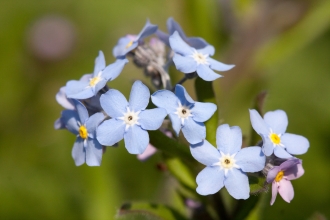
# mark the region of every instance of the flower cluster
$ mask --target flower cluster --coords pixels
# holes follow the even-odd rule
[[[186,36],[177,22],[170,18],[167,23],[169,33],[164,33],[148,21],[138,35],[130,35],[120,38],[113,51],[116,61],[107,66],[102,50],[96,58],[93,73],[84,75],[78,80],[70,80],[60,90],[56,96],[58,103],[64,107],[61,116],[55,123],[55,129],[61,129],[65,128],[77,136],[72,151],[72,156],[77,166],[85,163],[90,166],[100,166],[105,146],[114,146],[123,139],[126,149],[130,154],[145,155],[150,156],[155,150],[151,147],[148,131],[160,129],[170,138],[177,139],[181,130],[184,137],[189,144],[191,155],[198,161],[206,166],[197,176],[197,193],[204,195],[214,194],[225,186],[231,196],[237,199],[246,199],[250,196],[249,177],[250,173],[264,173],[267,177],[267,181],[273,185],[273,191],[272,205],[278,191],[287,203],[293,198],[293,190],[290,180],[300,177],[303,173],[300,160],[291,156],[305,153],[309,146],[308,140],[302,136],[285,133],[288,122],[285,112],[281,110],[269,112],[262,118],[256,110],[250,110],[252,127],[263,138],[262,146],[252,146],[242,148],[242,130],[238,127],[225,124],[219,126],[216,131],[216,140],[217,148],[213,147],[206,139],[206,127],[204,123],[211,118],[217,109],[217,105],[193,100],[186,90],[181,84],[188,79],[198,77],[206,81],[212,81],[222,76],[213,71],[226,71],[232,69],[234,65],[225,64],[212,58],[215,52],[214,47],[201,38],[191,38]],[[151,78],[151,82],[156,90],[151,96],[148,87],[140,81],[134,81],[128,101],[120,91],[112,88],[108,83],[116,79],[128,62],[127,58],[131,58],[136,65],[144,70],[145,75]],[[183,79],[173,87],[168,71],[170,64],[175,64],[176,69],[185,74]],[[171,121],[172,129],[163,126],[166,116]],[[157,108],[147,109],[150,99]],[[153,34],[149,42],[145,40]],[[144,160],[146,156],[139,156]]]

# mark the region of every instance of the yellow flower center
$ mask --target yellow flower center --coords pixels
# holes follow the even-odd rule
[[[278,182],[283,178],[284,174],[284,173],[285,172],[282,171],[278,172],[278,173],[275,178],[275,181]]]
[[[130,41],[126,46],[126,50],[127,49],[132,46],[133,42],[134,41]]]
[[[223,168],[230,169],[235,166],[235,161],[232,157],[228,155],[227,157],[227,155],[222,157],[221,156],[220,163]]]
[[[88,136],[87,128],[83,125],[82,124],[79,128],[79,134],[81,138],[86,139]]]
[[[270,133],[270,138],[273,143],[277,145],[280,144],[281,140],[279,136],[280,135],[278,135],[274,133],[272,133],[271,135]]]
[[[92,88],[93,87],[101,80],[101,77],[97,76],[96,76],[91,79],[90,80],[89,84]]]

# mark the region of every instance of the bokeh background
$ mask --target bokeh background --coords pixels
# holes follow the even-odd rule
[[[295,197],[289,205],[279,196],[273,206],[269,206],[270,192],[265,196],[259,219],[304,219],[330,217],[330,149],[330,2],[326,0],[132,0],[68,0],[64,1],[52,0],[0,0],[0,100],[1,104],[0,127],[0,219],[112,219],[122,204],[128,201],[149,201],[171,205],[183,213],[187,211],[178,201],[175,190],[178,184],[166,171],[162,172],[157,167],[161,158],[158,154],[145,162],[138,161],[134,155],[129,155],[121,143],[117,148],[109,147],[104,155],[101,167],[75,166],[70,154],[75,136],[64,130],[54,130],[53,125],[63,108],[55,102],[55,94],[68,80],[80,78],[83,74],[92,72],[95,58],[101,49],[105,54],[107,64],[114,62],[112,50],[118,39],[127,34],[137,34],[148,19],[166,32],[166,19],[171,16],[180,23],[188,36],[201,36],[216,48],[215,58],[224,62],[237,65],[234,69],[225,73],[225,77],[215,81],[213,85],[217,94],[220,122],[240,126],[245,134],[250,133],[249,112],[254,98],[260,91],[267,90],[268,94],[264,110],[284,109],[289,117],[288,132],[303,135],[310,140],[310,148],[307,154],[301,156],[306,174],[294,182]],[[130,62],[119,77],[110,86],[119,89],[128,97],[133,79],[141,79],[147,82],[141,71]],[[193,82],[189,81],[185,85],[192,90]],[[183,76],[175,72],[177,80]]]

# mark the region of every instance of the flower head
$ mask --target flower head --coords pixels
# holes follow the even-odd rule
[[[300,160],[296,158],[292,158],[284,162],[279,166],[275,166],[270,170],[269,171],[267,175],[267,181],[268,183],[272,182],[272,198],[270,203],[272,206],[275,201],[278,192],[281,196],[286,202],[290,203],[294,196],[294,192],[293,187],[290,181],[291,180],[296,179],[300,177],[304,174],[304,169],[303,169],[301,160]]]
[[[158,26],[150,23],[148,19],[145,25],[138,35],[127,35],[124,37],[120,38],[117,44],[113,49],[113,55],[116,57],[122,57],[126,55],[128,53],[136,48],[143,39],[153,34],[157,31]]]
[[[74,144],[72,151],[72,156],[74,160],[76,165],[79,166],[86,162],[87,165],[92,166],[100,166],[103,152],[101,144],[97,141],[96,136],[96,128],[101,122],[104,118],[103,113],[97,113],[89,117],[87,110],[83,104],[77,100],[73,100],[74,105],[76,110],[66,110],[62,111],[62,119],[65,126],[68,130],[78,136]]]
[[[198,161],[207,166],[198,175],[196,179],[198,186],[196,190],[200,195],[207,195],[217,193],[224,185],[231,196],[232,196],[236,199],[248,199],[250,190],[248,178],[245,172],[256,172],[261,170],[264,168],[266,157],[262,152],[260,147],[254,146],[241,149],[242,141],[242,135],[241,130],[238,126],[230,127],[226,124],[225,124],[218,127],[216,134],[217,149],[215,148],[206,140],[199,144],[189,146],[193,157]]]
[[[99,55],[95,61],[94,73],[87,75],[89,77],[84,77],[78,81],[74,80],[67,82],[66,87],[66,94],[68,98],[81,99],[85,99],[90,98],[94,96],[105,86],[107,82],[115,79],[121,72],[124,66],[128,61],[127,59],[117,59],[114,63],[107,66],[105,64],[105,60],[103,52],[99,50]]]
[[[203,122],[209,119],[214,113],[217,108],[215,104],[211,103],[207,103],[195,102],[189,95],[186,91],[184,87],[180,85],[176,85],[175,90],[175,94],[168,90],[160,90],[154,93],[151,97],[153,103],[158,107],[165,108],[170,119],[174,130],[178,136],[181,129],[185,137],[190,144],[196,144],[202,141],[206,136],[206,130]]]
[[[161,108],[146,110],[146,108],[149,102],[150,94],[149,90],[141,81],[137,81],[133,84],[128,103],[126,99],[118,90],[111,89],[100,97],[101,105],[106,113],[112,118],[104,121],[97,129],[97,138],[101,144],[111,146],[118,142],[124,138],[125,146],[129,153],[134,154],[140,154],[144,152],[149,142],[149,136],[147,130],[155,130],[160,127],[166,115],[166,110]]]
[[[191,47],[182,39],[176,30],[169,38],[170,45],[175,54],[173,58],[173,62],[178,70],[186,74],[190,73],[197,72],[198,76],[202,78],[203,80],[208,81],[212,81],[222,76],[216,73],[212,70],[222,71],[226,71],[232,69],[235,65],[228,65],[215,60],[209,57],[214,54],[214,47],[210,45],[205,46],[204,48],[198,49]]]
[[[256,110],[250,110],[250,117],[252,126],[257,133],[262,137],[263,141],[263,151],[266,156],[270,156],[274,152],[275,155],[280,158],[290,158],[294,154],[298,155],[306,153],[309,147],[309,141],[305,137],[298,135],[287,133],[285,133],[288,123],[287,114],[282,110],[271,111],[266,113],[263,119],[260,115]]]

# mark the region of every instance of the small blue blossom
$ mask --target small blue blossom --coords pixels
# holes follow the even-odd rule
[[[225,124],[218,127],[216,134],[216,139],[217,149],[215,148],[206,140],[197,145],[191,145],[190,148],[192,155],[195,159],[206,166],[198,175],[196,179],[198,186],[196,190],[200,195],[207,195],[216,193],[224,186],[225,186],[230,195],[236,199],[248,199],[250,190],[248,179],[246,172],[257,172],[263,169],[265,165],[266,157],[262,152],[260,147],[254,146],[241,149],[242,143],[242,135],[241,130],[238,126],[230,127],[226,124]]]
[[[168,46],[170,46],[169,40],[169,36],[173,34],[176,30],[180,36],[187,44],[196,49],[201,49],[209,45],[203,38],[197,37],[186,37],[186,36],[181,27],[173,18],[169,18],[167,21],[167,27],[169,35],[159,30],[157,30],[156,34],[159,38],[162,41]]]
[[[133,84],[128,103],[126,99],[122,93],[115,89],[111,89],[100,97],[100,102],[104,110],[111,119],[104,121],[97,129],[97,138],[101,144],[109,146],[113,145],[124,138],[125,146],[129,153],[134,154],[143,154],[149,143],[149,136],[147,130],[156,130],[161,126],[163,121],[166,116],[166,110],[161,108],[150,109],[146,110],[146,108],[149,102],[150,94],[149,89],[141,81],[137,81]]]
[[[72,151],[72,156],[74,160],[76,165],[79,166],[85,163],[90,166],[100,166],[102,158],[103,150],[101,144],[97,141],[96,136],[96,128],[104,119],[103,113],[97,113],[89,117],[87,110],[83,104],[77,100],[73,100],[76,111],[74,110],[66,110],[62,111],[62,117],[66,128],[71,132],[78,136],[74,144]]]
[[[66,87],[66,94],[68,98],[81,99],[85,99],[90,98],[94,96],[105,86],[107,82],[115,79],[121,72],[124,66],[128,61],[127,59],[118,59],[112,64],[106,66],[105,61],[104,55],[102,51],[99,51],[99,55],[95,61],[94,73],[87,75],[88,77],[84,77],[78,81],[74,80],[67,82]]]
[[[175,94],[168,90],[160,90],[154,93],[151,97],[153,103],[158,107],[165,108],[167,112],[172,123],[173,128],[178,137],[181,128],[184,136],[190,144],[196,144],[202,141],[206,136],[206,130],[203,122],[207,120],[213,115],[217,108],[215,104],[211,103],[207,103],[195,102],[189,95],[186,91],[184,87],[178,84],[175,88]]]
[[[305,137],[298,135],[287,133],[285,133],[288,123],[288,119],[286,113],[282,110],[271,111],[266,113],[263,119],[257,111],[253,109],[254,110],[250,110],[250,117],[252,126],[257,133],[262,137],[263,141],[263,151],[266,156],[270,156],[273,152],[278,158],[289,158],[293,156],[290,154],[298,155],[306,153],[309,147],[309,141]]]
[[[138,35],[127,35],[124,37],[120,38],[117,44],[113,49],[113,55],[116,57],[121,57],[126,56],[126,54],[133,50],[140,44],[143,39],[153,34],[157,31],[158,27],[157,25],[154,25],[149,22],[149,20],[148,19],[145,25]]]
[[[213,46],[209,45],[201,49],[196,49],[190,46],[185,42],[182,39],[177,31],[176,31],[170,36],[169,40],[171,48],[175,53],[174,58],[173,56],[173,61],[177,69],[182,72],[186,74],[190,73],[197,72],[198,76],[202,78],[203,80],[208,81],[212,81],[222,76],[218,74],[212,70],[222,71],[226,71],[232,69],[235,65],[228,65],[215,60],[209,57],[214,54],[215,51]]]

